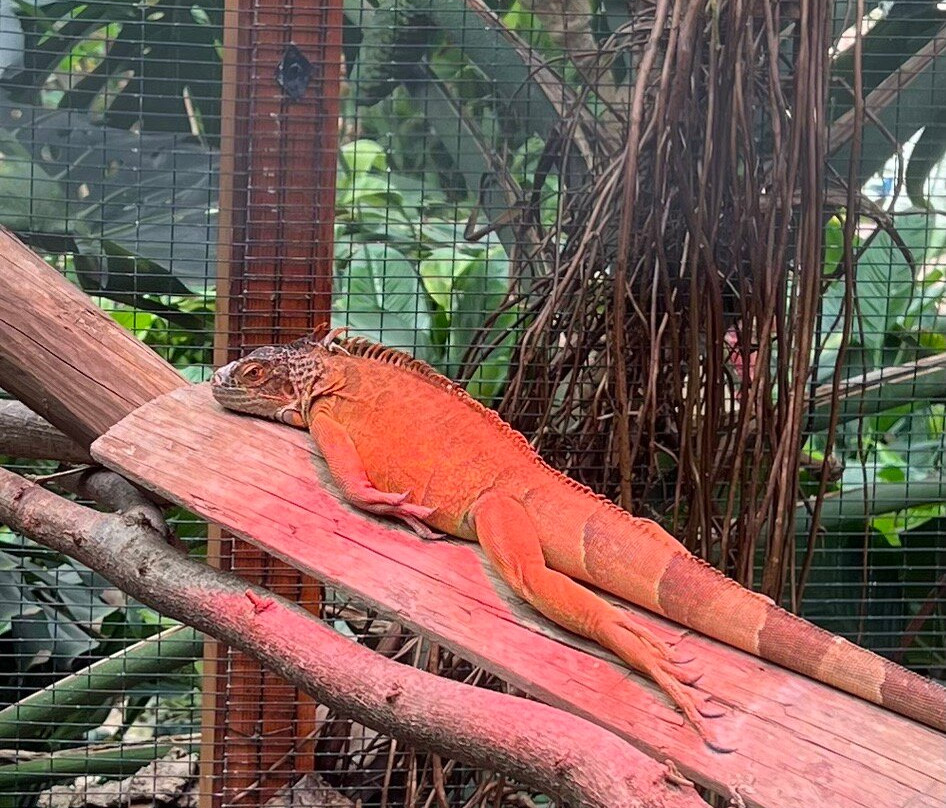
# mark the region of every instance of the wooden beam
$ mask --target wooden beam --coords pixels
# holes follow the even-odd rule
[[[92,303],[90,299],[8,231],[0,227],[0,386],[84,447],[142,403],[187,383],[172,367]]]
[[[716,720],[720,737],[738,747],[729,755],[711,752],[651,683],[628,671],[602,649],[558,630],[509,593],[484,564],[477,547],[456,541],[425,542],[404,530],[354,511],[336,498],[321,460],[313,460],[310,438],[302,431],[222,412],[204,385],[174,392],[137,410],[92,446],[93,455],[107,465],[235,532],[298,568],[352,594],[533,695],[603,725],[659,759],[671,758],[686,776],[725,795],[737,792],[746,805],[780,808],[814,805],[848,808],[882,804],[886,808],[941,808],[946,802],[946,735],[642,613],[658,634],[675,638],[682,654],[694,656],[705,674],[699,686],[728,708],[728,714]]]

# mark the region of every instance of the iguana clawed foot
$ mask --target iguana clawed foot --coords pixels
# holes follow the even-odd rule
[[[600,642],[614,652],[627,663],[652,678],[680,709],[710,746],[718,751],[732,751],[732,749],[715,741],[704,719],[718,717],[725,713],[719,706],[708,703],[703,695],[690,690],[703,674],[697,669],[691,670],[680,666],[690,660],[681,661],[667,644],[660,639],[642,622],[629,613],[623,612],[620,616],[599,629],[598,636]]]
[[[352,500],[355,505],[364,510],[377,514],[399,519],[403,521],[422,538],[430,540],[442,538],[443,534],[431,530],[423,521],[431,515],[435,509],[429,507],[407,502],[411,492],[395,493],[384,492],[372,487],[362,489],[357,500]]]

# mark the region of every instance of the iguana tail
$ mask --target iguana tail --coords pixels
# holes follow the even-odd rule
[[[620,514],[619,522],[608,519],[610,530],[604,530],[601,521],[584,535],[582,561],[590,581],[620,596],[725,643],[879,705],[942,731],[946,731],[946,688],[783,610],[763,595],[747,590],[692,554],[654,522],[609,509],[612,514]]]

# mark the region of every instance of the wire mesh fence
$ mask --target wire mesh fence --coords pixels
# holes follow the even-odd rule
[[[275,4],[267,2],[0,2],[0,219],[194,383],[249,347],[293,338],[327,320],[424,360],[521,428],[552,465],[641,515],[659,520],[698,555],[819,624],[935,679],[946,677],[946,493],[943,488],[946,370],[943,261],[946,245],[942,56],[946,12],[928,0],[743,4],[429,1]],[[0,790],[17,805],[110,806],[140,800],[185,805],[287,804],[312,795],[344,805],[542,805],[550,801],[503,778],[399,744],[322,707],[233,651],[213,645],[123,595],[97,574],[0,526]],[[479,685],[509,689],[484,671],[230,539],[178,508],[168,520],[187,550],[298,600],[343,633],[399,661]],[[32,436],[36,449],[3,457],[7,469],[52,475],[84,459]],[[88,496],[82,475],[50,479],[70,496]]]

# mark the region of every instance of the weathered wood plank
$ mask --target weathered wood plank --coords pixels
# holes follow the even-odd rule
[[[705,675],[699,686],[730,710],[715,721],[721,735],[739,747],[731,754],[711,752],[650,683],[616,663],[600,648],[560,631],[534,613],[489,574],[476,547],[461,542],[423,542],[408,532],[357,513],[336,499],[320,459],[313,460],[310,440],[304,432],[226,413],[215,406],[205,385],[174,392],[136,410],[92,446],[98,460],[233,531],[310,574],[352,593],[544,701],[579,714],[609,728],[656,757],[673,759],[687,776],[722,793],[738,792],[748,805],[784,808],[808,805],[854,808],[866,806],[942,808],[946,803],[946,736],[648,615],[657,633],[678,638],[681,653],[695,656]]]

